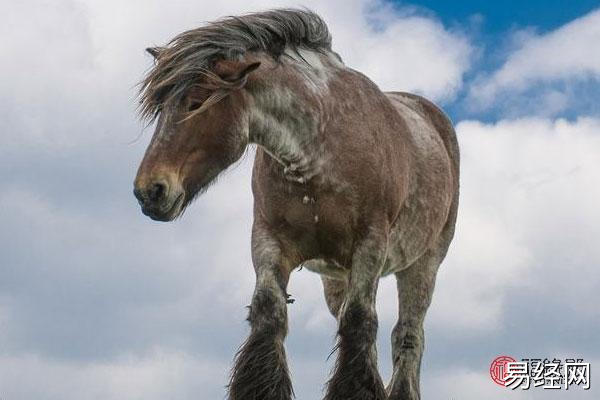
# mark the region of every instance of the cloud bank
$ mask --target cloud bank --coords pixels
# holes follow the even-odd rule
[[[553,116],[568,108],[571,103],[581,106],[582,101],[597,101],[598,96],[586,89],[586,85],[592,84],[597,94],[597,86],[600,79],[600,52],[596,51],[600,37],[600,9],[574,20],[555,30],[543,34],[539,34],[526,30],[516,32],[512,38],[515,49],[509,52],[503,64],[496,70],[490,73],[480,75],[478,80],[469,89],[470,105],[479,108],[489,108],[499,101],[505,104],[512,113],[520,112],[542,114],[548,116]]]
[[[0,178],[5,185],[0,194],[0,397],[8,399],[178,399],[223,397],[230,361],[246,333],[245,308],[254,286],[249,247],[251,216],[250,170],[252,153],[189,209],[184,219],[168,225],[155,223],[142,216],[131,193],[132,178],[149,139],[148,132],[132,143],[142,128],[135,118],[135,85],[151,62],[142,49],[165,42],[179,32],[218,17],[277,6],[290,6],[293,2],[237,1],[216,3],[140,1],[116,2],[28,1],[6,5],[0,19],[0,46],[7,61],[0,79]],[[566,355],[598,360],[596,303],[600,255],[591,238],[598,237],[598,115],[578,112],[575,118],[563,119],[528,108],[526,116],[505,115],[491,124],[472,119],[456,124],[462,151],[462,199],[456,239],[440,274],[427,328],[427,349],[423,367],[424,396],[431,398],[504,398],[487,376],[490,359],[505,351],[517,357]],[[533,35],[523,41],[500,68],[472,82],[467,77],[478,45],[466,34],[447,27],[434,16],[379,1],[355,0],[304,3],[323,15],[332,30],[334,46],[348,64],[370,76],[384,89],[415,91],[444,104],[452,104],[463,93],[505,92],[528,93],[530,86],[554,91],[556,80],[587,82],[599,73],[585,31],[594,37],[597,11],[546,35]],[[334,342],[335,322],[326,310],[318,276],[302,271],[293,275],[289,291],[297,300],[290,310],[290,334],[287,343],[298,399],[319,398],[331,362],[325,362]],[[381,284],[378,305],[380,316],[380,366],[385,377],[390,375],[389,334],[397,313],[394,281],[386,278]],[[566,45],[574,60],[587,50],[589,58],[582,63],[541,67],[526,63],[542,54],[561,55]]]

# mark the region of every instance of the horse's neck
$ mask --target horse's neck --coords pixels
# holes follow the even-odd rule
[[[288,179],[305,182],[319,174],[323,163],[321,140],[319,133],[321,128],[320,123],[323,110],[319,109],[318,102],[310,101],[311,97],[303,96],[282,85],[271,85],[268,90],[264,89],[254,96],[255,100],[255,105],[250,114],[250,141],[260,146],[274,159],[280,164]]]
[[[305,164],[311,156],[312,149],[318,130],[315,110],[306,108],[290,99],[291,94],[285,89],[273,89],[270,93],[261,94],[262,98],[257,99],[255,108],[251,111],[250,122],[250,141],[259,145],[270,155],[285,166]]]

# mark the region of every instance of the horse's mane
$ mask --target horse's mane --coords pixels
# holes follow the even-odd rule
[[[231,16],[209,23],[205,26],[179,34],[164,47],[157,49],[156,65],[150,70],[140,84],[140,114],[142,118],[151,120],[155,118],[164,104],[173,104],[182,99],[188,89],[204,74],[209,74],[214,62],[222,59],[231,60],[240,59],[247,51],[262,51],[278,60],[287,47],[297,51],[300,47],[318,51],[331,51],[331,37],[326,24],[317,14],[308,10],[292,9],[276,9],[263,12],[247,14],[242,16]]]

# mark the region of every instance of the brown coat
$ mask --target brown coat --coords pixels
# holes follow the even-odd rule
[[[238,353],[229,386],[229,400],[289,400],[293,394],[283,344],[287,331],[287,284],[292,270],[302,267],[322,275],[327,306],[338,321],[337,364],[327,387],[326,400],[419,400],[419,373],[424,340],[423,321],[432,296],[437,270],[445,255],[453,235],[458,203],[459,154],[455,134],[449,119],[430,102],[418,96],[400,92],[384,93],[365,76],[347,67],[331,49],[331,39],[325,23],[314,13],[297,10],[277,10],[224,19],[179,35],[167,47],[149,49],[157,63],[142,83],[142,115],[158,119],[155,133],[136,175],[134,192],[146,216],[167,222],[175,218],[253,143],[258,146],[253,170],[254,216],[251,251],[257,280],[249,315],[252,332]],[[375,302],[379,277],[394,273],[398,281],[399,320],[392,334],[394,373],[385,390],[377,369],[375,342],[377,329]]]

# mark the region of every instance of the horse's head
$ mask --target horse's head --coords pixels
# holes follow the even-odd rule
[[[152,111],[157,119],[156,129],[138,170],[134,185],[134,193],[140,204],[144,214],[155,220],[170,221],[180,215],[188,204],[224,170],[242,156],[248,143],[248,116],[246,111],[249,97],[245,89],[249,73],[258,67],[260,63],[248,63],[237,61],[218,61],[210,70],[200,71],[195,79],[188,84],[180,95],[167,97],[167,102],[162,97],[165,91],[172,90],[167,79],[150,82],[154,86],[150,95],[158,99]],[[161,65],[160,54],[156,49],[147,50],[158,58],[156,69]],[[153,100],[148,97],[147,102]]]

